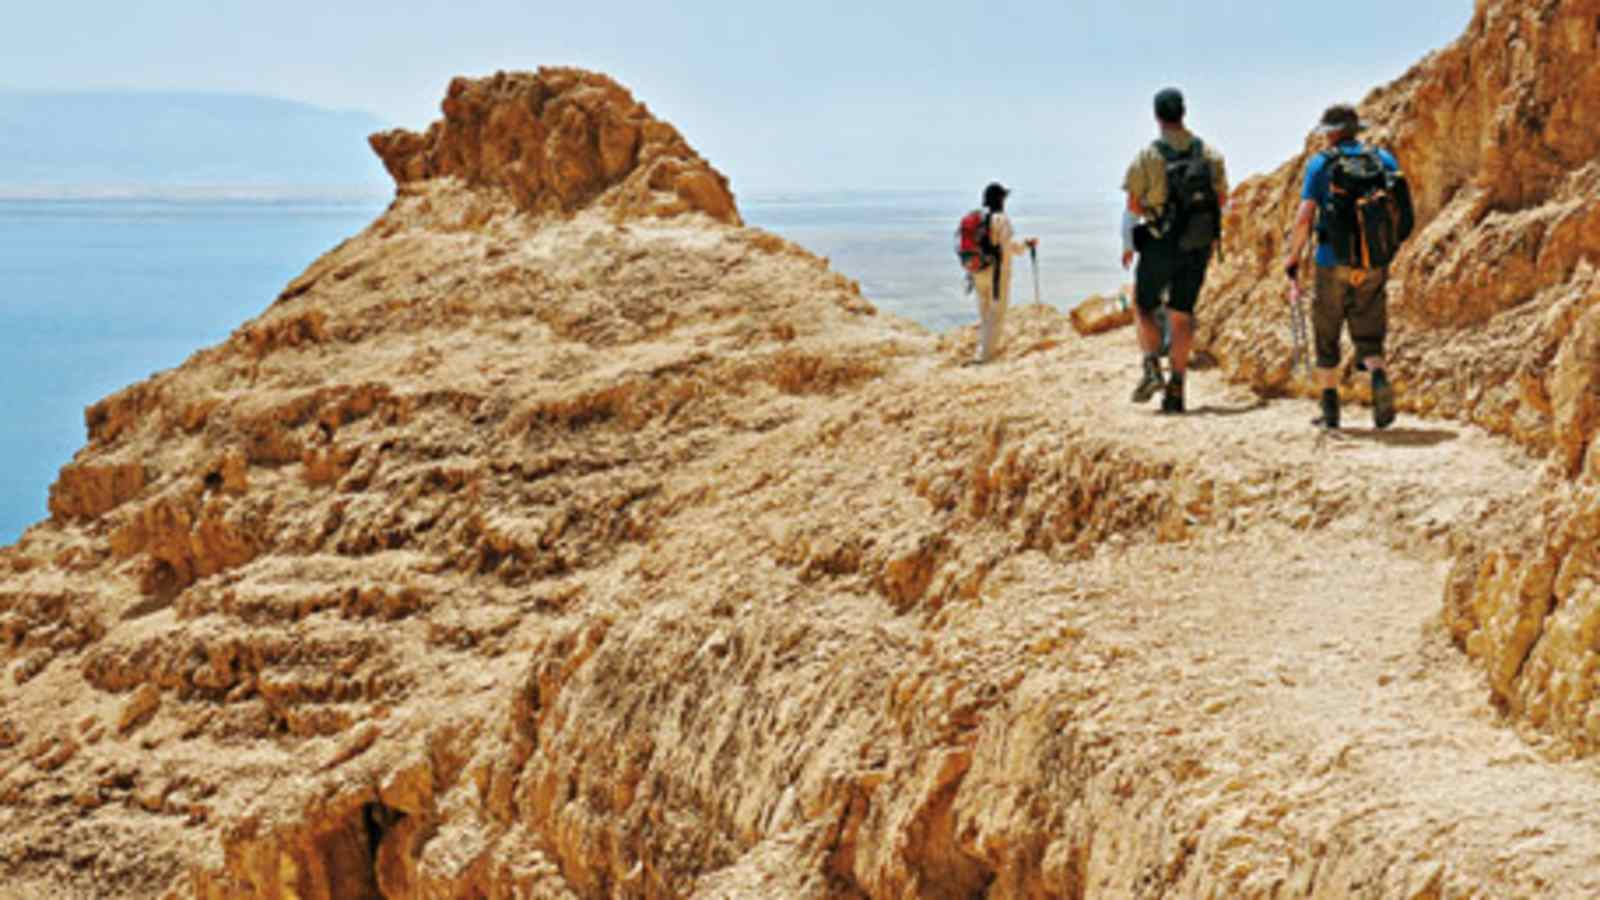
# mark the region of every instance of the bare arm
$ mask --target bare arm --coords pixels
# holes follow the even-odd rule
[[[1030,247],[1037,244],[1037,238],[1016,239],[1014,232],[1014,227],[1010,220],[1009,216],[1006,216],[997,241],[1004,249],[1006,254],[1013,257],[1026,253]]]
[[[1298,267],[1308,245],[1316,210],[1316,203],[1312,200],[1302,200],[1294,225],[1285,262],[1285,270],[1293,280],[1297,273]]]
[[[1121,256],[1121,264],[1125,270],[1130,267],[1135,256],[1135,252],[1132,245],[1132,226],[1126,221],[1129,215],[1124,215],[1124,244]],[[1135,223],[1143,218],[1143,205],[1132,191],[1128,191],[1126,195],[1127,199],[1127,213],[1131,215]]]
[[[1213,187],[1218,199],[1220,208],[1226,209],[1229,204],[1231,190],[1227,176],[1225,159],[1217,152],[1213,158]]]

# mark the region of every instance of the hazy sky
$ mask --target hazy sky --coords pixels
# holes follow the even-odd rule
[[[1126,160],[1151,134],[1150,95],[1169,82],[1186,90],[1192,126],[1228,155],[1236,174],[1268,169],[1295,151],[1323,106],[1337,99],[1354,100],[1460,34],[1472,13],[1472,0],[1345,0],[1338,4],[1256,2],[974,3],[970,0],[755,2],[750,0],[561,2],[462,0],[446,5],[364,0],[83,0],[73,3],[14,3],[0,36],[0,87],[195,89],[269,94],[330,107],[365,109],[396,125],[418,128],[433,120],[449,77],[552,64],[580,65],[616,76],[747,192],[780,189],[940,188],[1002,178],[1023,192],[1080,193],[1114,190]]]

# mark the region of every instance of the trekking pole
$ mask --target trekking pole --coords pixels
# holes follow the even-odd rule
[[[1037,260],[1037,246],[1034,244],[1029,244],[1029,252],[1034,284],[1035,304],[1041,304],[1040,295],[1039,276]]]
[[[1291,316],[1291,324],[1294,346],[1294,353],[1291,363],[1291,370],[1303,360],[1307,379],[1315,381],[1310,357],[1308,337],[1301,292],[1298,282],[1291,280],[1289,297]]]

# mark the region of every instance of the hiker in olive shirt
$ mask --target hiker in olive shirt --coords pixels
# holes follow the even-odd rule
[[[1143,149],[1129,166],[1124,183],[1128,210],[1142,220],[1133,233],[1139,261],[1134,275],[1138,342],[1144,357],[1144,375],[1133,393],[1133,402],[1145,402],[1165,386],[1161,408],[1164,413],[1184,412],[1184,380],[1193,337],[1193,313],[1213,248],[1220,236],[1221,208],[1226,202],[1228,188],[1223,155],[1184,128],[1185,106],[1182,94],[1175,88],[1165,88],[1154,96],[1154,109],[1161,137]],[[1171,376],[1164,380],[1160,368],[1161,331],[1154,315],[1166,290],[1171,333]],[[1123,268],[1131,264],[1134,253],[1124,249]],[[1175,177],[1181,184],[1168,184]]]

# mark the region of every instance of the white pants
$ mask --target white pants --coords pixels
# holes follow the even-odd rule
[[[1002,346],[1004,324],[1007,310],[1009,289],[1007,267],[1003,267],[999,295],[995,297],[995,270],[991,267],[974,274],[974,282],[980,320],[978,342],[975,359],[979,362],[987,362],[999,354]]]

